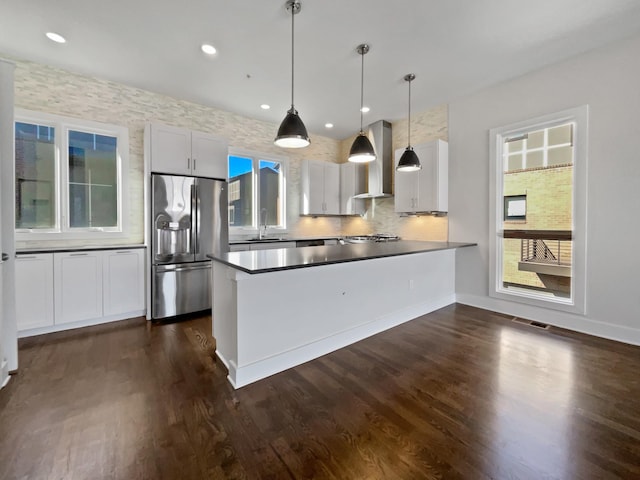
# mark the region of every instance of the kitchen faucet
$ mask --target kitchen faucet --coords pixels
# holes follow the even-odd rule
[[[259,228],[258,237],[261,241],[265,236],[266,238],[267,226],[267,210],[266,208],[262,208],[260,212],[260,223]],[[263,233],[263,229],[264,227],[264,231]]]

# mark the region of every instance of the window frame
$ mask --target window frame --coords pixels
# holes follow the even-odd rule
[[[587,201],[588,139],[588,104],[577,107],[492,129],[489,133],[490,143],[490,179],[489,278],[489,297],[522,303],[539,307],[586,315],[586,295],[587,271],[586,267]],[[504,156],[503,146],[506,139],[522,135],[530,131],[554,127],[565,123],[574,123],[573,137],[574,147],[573,164],[572,219],[573,244],[572,259],[571,298],[567,299],[554,297],[550,298],[533,292],[507,290],[502,284],[503,237],[504,207],[503,176],[505,172],[503,160]]]
[[[231,236],[235,235],[258,234],[259,230],[260,200],[259,161],[279,162],[282,166],[282,174],[280,187],[282,194],[282,210],[283,226],[267,226],[266,234],[283,234],[288,233],[288,214],[287,195],[289,164],[289,160],[287,157],[234,147],[229,147],[227,162],[227,181],[230,182],[228,167],[229,157],[235,156],[252,159],[253,171],[252,186],[253,184],[252,221],[252,226],[233,226],[229,225],[229,233]]]
[[[520,195],[508,195],[503,197],[504,200],[503,219],[504,222],[511,222],[526,223],[527,213],[527,193]],[[512,202],[516,202],[519,201],[524,201],[524,215],[514,215],[510,216],[508,213],[509,205]]]
[[[14,116],[14,145],[15,143],[15,123],[27,123],[55,127],[54,143],[55,161],[54,171],[55,199],[55,226],[51,228],[15,228],[16,241],[65,240],[90,240],[126,237],[129,233],[129,219],[127,213],[129,209],[129,132],[127,127],[47,113],[16,108]],[[69,134],[70,130],[115,137],[117,138],[116,155],[117,183],[117,225],[113,227],[70,227],[69,200]],[[14,185],[16,179],[14,174]]]

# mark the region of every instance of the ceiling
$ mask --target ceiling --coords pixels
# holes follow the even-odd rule
[[[313,134],[342,139],[358,132],[360,119],[360,57],[355,50],[359,43],[369,43],[372,49],[365,57],[365,104],[372,110],[363,116],[365,125],[380,119],[393,121],[407,116],[407,85],[403,78],[408,72],[417,74],[412,86],[412,111],[418,112],[487,86],[607,43],[640,33],[640,1],[628,0],[301,0],[303,10],[295,18],[295,105],[313,138]],[[290,104],[291,15],[285,10],[285,0],[190,0],[183,2],[164,0],[117,0],[105,1],[75,0],[0,0],[0,55],[34,61],[160,93],[279,124]],[[51,31],[64,35],[68,43],[56,45],[43,35]],[[202,42],[214,45],[219,52],[210,58],[199,49]],[[269,111],[259,108],[263,102],[272,106]],[[326,122],[334,123],[334,129],[325,129]]]

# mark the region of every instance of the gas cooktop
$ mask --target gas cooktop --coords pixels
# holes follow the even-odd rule
[[[343,239],[347,243],[366,243],[387,242],[396,241],[400,240],[400,236],[389,234],[370,234],[366,235],[348,236]]]

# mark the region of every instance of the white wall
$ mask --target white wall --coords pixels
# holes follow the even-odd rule
[[[605,337],[640,345],[640,141],[640,37],[635,37],[545,68],[454,101],[449,109],[450,194],[449,233],[451,241],[471,241],[479,243],[477,248],[462,249],[457,256],[456,289],[458,301]],[[589,104],[587,207],[587,310],[585,316],[568,314],[489,298],[489,129],[577,106]]]

